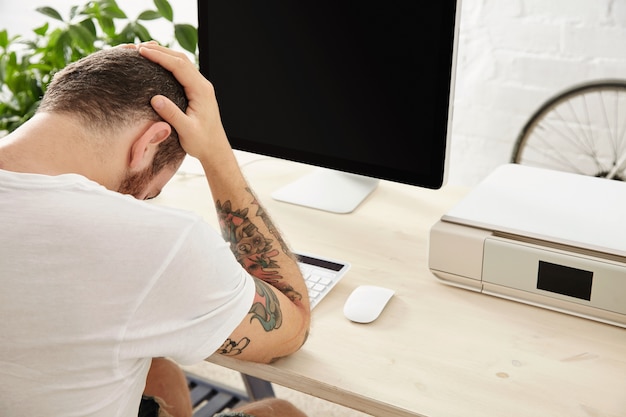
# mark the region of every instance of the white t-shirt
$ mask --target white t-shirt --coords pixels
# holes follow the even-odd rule
[[[0,171],[0,414],[10,416],[136,416],[151,357],[169,357],[182,364],[197,363],[213,353],[248,313],[254,296],[254,281],[238,263],[220,235],[195,214],[149,204],[108,190],[79,175],[48,176]]]

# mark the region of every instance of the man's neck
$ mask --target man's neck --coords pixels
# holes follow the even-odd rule
[[[116,168],[112,162],[109,166],[104,166],[106,158],[97,152],[105,152],[106,147],[95,144],[90,144],[84,129],[72,118],[65,115],[53,113],[38,113],[18,129],[0,140],[0,169],[17,172],[50,175],[57,175],[71,173],[82,175],[105,186],[109,186],[111,174]]]

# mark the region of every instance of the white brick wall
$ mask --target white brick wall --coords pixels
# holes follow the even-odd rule
[[[626,78],[626,0],[463,0],[460,31],[455,106],[453,124],[449,183],[473,186],[498,165],[508,162],[518,132],[533,112],[546,100],[558,92],[578,83],[603,78]]]
[[[593,79],[610,78],[626,78],[626,0],[462,0],[462,5],[455,105],[453,124],[449,183],[472,186],[477,183],[498,165],[508,162],[516,136],[530,115],[548,98],[569,86]],[[0,28],[9,28],[12,33],[24,33],[41,23],[41,16],[33,11],[36,6],[51,5],[66,15],[71,5],[80,4],[81,0],[42,0],[23,2],[0,0]],[[174,0],[176,21],[183,22],[196,22],[196,0]],[[125,10],[134,13],[152,6],[152,0],[118,0]],[[162,36],[155,30],[154,36]]]

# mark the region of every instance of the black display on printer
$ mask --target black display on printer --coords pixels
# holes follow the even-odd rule
[[[564,295],[586,300],[590,300],[591,294],[593,276],[593,272],[570,267],[551,263],[543,261],[539,261],[537,281],[537,288],[543,290]]]

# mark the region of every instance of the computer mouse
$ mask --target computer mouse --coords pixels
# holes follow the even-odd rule
[[[354,289],[345,302],[343,311],[346,318],[354,322],[361,323],[369,323],[377,319],[392,296],[394,295],[395,291],[387,288],[369,285],[363,285]]]

